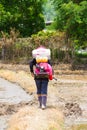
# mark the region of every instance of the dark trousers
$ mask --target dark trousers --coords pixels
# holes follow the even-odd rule
[[[44,80],[46,79],[35,79],[36,86],[37,88],[37,92],[39,104],[39,107],[42,107],[43,110],[46,106],[47,98],[47,93],[48,83],[48,79]]]
[[[48,82],[48,80],[42,79],[35,79],[35,81],[37,89],[37,94],[40,95],[38,94],[43,95],[47,95]]]

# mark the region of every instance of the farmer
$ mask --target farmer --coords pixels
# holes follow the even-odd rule
[[[35,74],[34,65],[36,67],[38,63],[39,66],[41,62],[40,59],[39,59],[36,57],[34,57],[30,62],[30,64],[29,65],[31,74],[34,78],[36,85],[38,99],[39,103],[39,107],[43,109],[47,108],[46,107],[47,97],[47,93],[49,78],[50,77],[46,75],[40,76],[42,75],[38,76],[38,73],[37,75]],[[45,67],[48,63],[48,66],[50,66],[52,70],[51,64],[49,59],[45,57],[45,60],[43,60],[47,63],[44,63]],[[38,68],[36,71],[37,73]],[[52,73],[53,75],[53,70]],[[39,68],[40,70],[40,67]]]

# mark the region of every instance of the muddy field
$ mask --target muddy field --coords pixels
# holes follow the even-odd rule
[[[11,104],[3,102],[1,103],[0,101],[0,114],[1,120],[3,117],[3,124],[4,122],[8,124],[9,124],[7,129],[10,130],[31,130],[32,127],[32,130],[72,130],[87,130],[87,71],[82,69],[72,71],[70,65],[68,64],[62,64],[55,66],[54,67],[55,76],[57,79],[57,81],[55,80],[50,81],[49,84],[48,93],[47,108],[44,113],[44,116],[42,116],[42,111],[37,108],[38,104],[37,101],[36,90],[34,81],[29,72],[29,67],[28,65],[24,65],[0,64],[0,77],[1,77],[22,87],[25,92],[33,97],[31,101],[21,102],[17,104]],[[4,119],[7,117],[5,116],[9,117],[9,121],[5,122]],[[26,119],[25,117],[26,113],[32,113],[27,117],[26,115]],[[34,122],[38,123],[38,128],[37,125],[32,125]],[[24,117],[27,122],[23,122]],[[1,129],[0,130],[5,130],[5,128]],[[49,112],[50,114],[52,116],[49,116]],[[37,113],[35,112],[37,109]],[[20,113],[22,113],[21,115],[20,117]],[[47,121],[49,118],[49,122]],[[62,126],[59,124],[63,124]],[[38,121],[41,120],[41,122]],[[17,121],[16,122],[16,123],[13,122]],[[31,125],[28,124],[30,123]],[[40,125],[43,124],[45,125]]]

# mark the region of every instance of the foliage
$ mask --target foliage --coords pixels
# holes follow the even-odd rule
[[[84,44],[87,40],[87,1],[83,0],[77,0],[79,1],[75,0],[54,0],[55,6],[57,12],[56,25],[56,29],[58,29],[62,31],[66,31],[66,32],[68,36],[68,38],[71,38],[73,40],[78,40],[78,44],[79,46],[83,46]]]
[[[51,51],[51,57],[52,63],[67,62],[66,57],[67,56],[66,54],[68,53],[70,58],[69,63],[72,61],[72,48],[69,48],[69,51],[66,47],[65,49],[65,33],[61,32],[51,31],[41,31],[37,34],[30,36],[32,37],[24,38],[18,38],[18,34],[20,34],[16,31],[18,30],[13,29],[13,31],[11,28],[9,36],[7,35],[2,32],[2,40],[0,42],[0,58],[1,58],[3,62],[5,62],[9,61],[15,63],[28,63],[28,61],[32,59],[32,50],[36,48],[41,45],[46,47],[50,49]],[[79,56],[75,54],[73,65],[77,63],[77,61],[84,63],[87,63],[87,60],[83,62],[80,60]]]
[[[6,13],[5,9],[1,3],[0,6],[0,30],[3,30],[3,26],[5,31],[8,27],[8,22],[11,17],[11,13],[7,11]]]
[[[45,21],[53,21],[56,15],[54,8],[53,1],[54,0],[46,0],[46,1],[43,5],[43,12],[45,19]]]
[[[75,52],[75,55],[80,58],[87,58],[87,51],[85,50],[86,51],[82,50],[79,50]]]
[[[17,35],[15,31],[16,30],[10,31],[13,32],[14,36],[13,38],[13,34],[12,36],[10,32],[10,35],[9,36],[4,34],[3,33],[2,37],[3,35],[2,40],[0,43],[1,48],[1,52],[2,52],[0,57],[2,57],[3,61],[7,61],[8,60],[17,62],[19,61],[20,63],[20,59],[26,59],[26,61],[30,59],[32,56],[31,52],[33,52],[31,51],[41,45],[46,46],[46,47],[51,49],[52,55],[52,60],[56,59],[56,60],[60,59],[59,54],[58,52],[57,54],[57,50],[61,51],[60,50],[60,49],[63,45],[64,34],[60,32],[48,32],[50,31],[45,32],[41,31],[36,35],[32,35],[32,37],[24,38],[17,38]],[[15,36],[15,41],[14,39]]]
[[[44,0],[40,1],[40,0],[12,0],[13,1],[7,0],[9,1],[5,0],[1,0],[0,3],[0,29],[5,32],[9,32],[11,27],[14,28],[14,27],[18,30],[19,30],[21,35],[24,36],[29,36],[33,34],[34,33],[36,33],[41,30],[45,27],[44,19],[42,11],[42,7]]]

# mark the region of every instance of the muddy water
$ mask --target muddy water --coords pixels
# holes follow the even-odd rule
[[[65,115],[65,130],[87,130],[86,127],[87,129],[87,81],[75,81],[75,79],[72,83],[71,80],[65,80],[64,84],[59,84],[61,85],[59,86],[58,87],[59,95],[58,95],[61,99],[62,97],[62,101]],[[63,81],[59,82],[61,83]]]
[[[27,94],[21,87],[14,83],[15,84],[8,82],[10,81],[5,80],[1,78],[0,79],[0,130],[5,130],[7,126],[7,123],[10,118],[11,114],[11,110],[12,106],[17,106],[17,104],[20,104],[22,102],[29,102],[33,99],[32,95]],[[14,111],[15,107],[13,107],[13,111],[16,112]],[[9,106],[11,107],[8,107]]]

